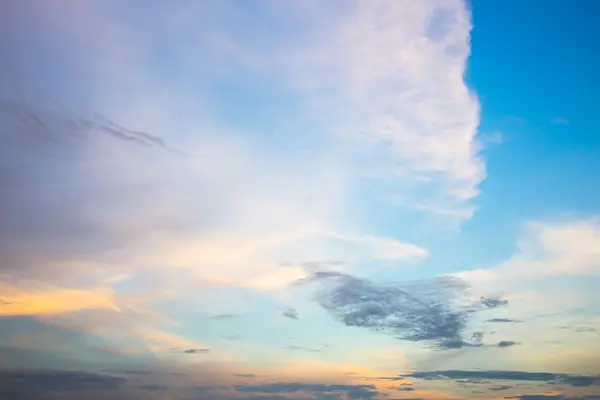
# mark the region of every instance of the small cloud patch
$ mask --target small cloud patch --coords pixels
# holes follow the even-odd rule
[[[297,311],[295,309],[291,308],[288,308],[282,311],[282,315],[287,318],[297,320],[299,319],[299,315]]]

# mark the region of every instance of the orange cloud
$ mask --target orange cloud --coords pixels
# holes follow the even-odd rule
[[[4,284],[0,284],[0,293],[2,293],[0,304],[0,316],[48,315],[57,314],[64,314],[86,309],[107,309],[119,312],[119,308],[112,298],[112,292],[108,290],[98,289],[70,289],[50,287],[46,287],[30,289],[24,289]]]

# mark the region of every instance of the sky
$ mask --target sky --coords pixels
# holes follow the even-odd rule
[[[600,126],[597,120],[600,59],[598,55],[600,3],[593,1],[376,0],[294,1],[26,0],[0,3],[0,397],[19,399],[295,400],[404,399],[600,399],[600,180]]]

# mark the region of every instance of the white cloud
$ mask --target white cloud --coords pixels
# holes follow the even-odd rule
[[[343,259],[351,263],[368,260],[407,260],[427,257],[427,251],[415,245],[365,232],[354,217],[351,203],[362,196],[361,180],[374,172],[397,183],[390,193],[380,193],[382,199],[398,194],[410,199],[405,204],[419,210],[459,220],[469,219],[474,212],[469,203],[485,173],[475,140],[480,106],[463,81],[469,50],[470,15],[463,1],[393,2],[369,1],[341,4],[260,2],[250,11],[227,2],[162,4],[150,9],[138,3],[125,4],[90,1],[75,4],[64,1],[48,6],[41,3],[29,4],[21,15],[36,27],[29,35],[41,38],[64,56],[55,67],[60,88],[49,91],[76,111],[99,111],[131,129],[140,129],[165,138],[169,145],[200,157],[186,158],[134,146],[91,130],[84,138],[61,137],[66,144],[18,144],[11,168],[25,160],[27,187],[16,185],[14,191],[27,190],[27,201],[11,203],[14,212],[28,217],[16,221],[22,239],[2,249],[14,264],[65,266],[77,270],[109,270],[108,277],[150,267],[191,269],[203,277],[226,282],[279,285],[297,277],[299,271],[277,269],[280,262]],[[278,138],[228,127],[229,118],[240,114],[239,108],[228,108],[225,117],[217,115],[213,103],[224,82],[251,91],[272,90],[291,100],[285,116],[272,114],[273,120],[290,120],[289,124],[312,127],[304,132],[282,130]],[[300,134],[309,151],[288,144]],[[33,57],[42,57],[38,47],[21,47]],[[56,269],[47,268],[45,279],[57,279]],[[47,181],[56,183],[49,197]],[[133,10],[136,20],[127,20]]]
[[[600,225],[598,216],[587,219],[549,222],[532,222],[528,224],[525,234],[520,239],[517,253],[506,261],[492,268],[480,269],[458,273],[458,275],[476,284],[486,284],[497,288],[509,285],[515,285],[520,281],[529,281],[543,277],[594,274],[600,273]]]
[[[406,176],[417,176],[431,180],[435,188],[433,199],[423,199],[420,191],[419,200],[431,204],[433,200],[440,209],[469,208],[467,202],[478,194],[477,186],[485,176],[483,162],[477,155],[479,146],[475,139],[479,118],[479,104],[464,82],[466,62],[470,52],[469,33],[471,28],[470,15],[463,1],[430,1],[411,4],[379,1],[359,1],[330,20],[313,22],[317,26],[301,42],[303,46],[287,46],[281,56],[287,63],[289,78],[301,82],[312,101],[317,101],[324,116],[330,121],[330,128],[347,138],[359,141],[361,152],[365,152],[364,145],[375,146],[376,150],[368,161],[376,165],[383,162],[388,171],[400,171]],[[472,213],[458,211],[452,216],[467,220]]]
[[[528,224],[518,244],[518,251],[504,262],[488,268],[468,270],[453,274],[468,282],[471,286],[473,296],[495,294],[509,301],[511,318],[526,320],[544,315],[548,318],[553,315],[558,325],[565,316],[575,310],[580,313],[586,310],[594,310],[600,300],[597,291],[593,290],[595,280],[600,276],[600,226],[598,216],[587,219],[537,222],[532,222]]]
[[[442,215],[459,220],[469,219],[474,212],[468,201],[478,195],[478,185],[485,176],[483,161],[477,156],[479,145],[475,139],[479,118],[479,103],[464,82],[466,63],[470,53],[470,12],[461,0],[417,2],[408,6],[404,3],[377,0],[329,4],[313,2],[303,5],[265,1],[257,3],[252,11],[234,6],[229,2],[200,6],[192,1],[138,12],[136,25],[122,19],[123,8],[111,8],[104,3],[91,1],[80,7],[53,7],[46,11],[56,19],[73,21],[66,32],[71,46],[86,55],[97,106],[128,126],[171,135],[175,127],[178,141],[197,133],[192,127],[210,129],[211,118],[204,108],[211,103],[211,85],[215,82],[256,82],[254,88],[267,87],[298,99],[302,107],[293,111],[295,119],[312,121],[317,136],[334,133],[342,141],[329,150],[344,150],[351,157],[343,161],[352,174],[368,175],[374,170],[402,181],[419,179],[420,184],[411,186],[412,200],[404,203],[423,211],[439,209]],[[177,76],[163,76],[151,62],[157,58],[160,63],[167,63]],[[403,183],[396,194],[409,196]],[[200,16],[201,20],[193,23],[187,14]],[[167,51],[173,59],[159,59]],[[191,118],[190,109],[201,118]],[[262,29],[256,29],[258,17]],[[152,23],[152,31],[143,27]],[[89,35],[78,34],[83,28]]]

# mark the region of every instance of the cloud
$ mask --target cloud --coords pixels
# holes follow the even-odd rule
[[[448,370],[444,371],[439,371],[417,372],[401,375],[400,378],[410,378],[428,380],[445,380],[478,379],[493,380],[516,381],[530,381],[563,384],[569,385],[573,387],[585,387],[600,384],[600,376],[589,376],[581,375],[561,374],[546,372],[503,371],[489,370],[476,371],[454,370]]]
[[[474,284],[490,286],[493,280],[495,286],[505,287],[510,281],[533,279],[541,277],[561,276],[565,275],[569,276],[591,274],[598,273],[598,260],[600,260],[600,220],[597,216],[586,219],[545,222],[531,222],[526,225],[526,229],[519,242],[519,252],[506,261],[494,267],[461,272],[456,275]]]
[[[291,383],[280,382],[257,385],[234,385],[236,391],[246,393],[285,393],[306,392],[312,394],[319,393],[343,393],[352,398],[356,398],[371,399],[378,395],[377,388],[373,385],[356,385],[334,384],[312,384],[291,382]]]
[[[19,287],[0,282],[0,290],[4,296],[2,304],[0,304],[0,317],[26,315],[49,315],[67,313],[88,309],[104,309],[119,312],[119,307],[116,303],[110,290],[102,289],[68,289],[45,286],[40,286],[29,288]]]
[[[255,378],[256,376],[256,375],[249,373],[238,373],[234,376],[245,378]]]
[[[523,322],[523,321],[507,318],[493,318],[485,321],[485,322],[492,323],[519,323]]]
[[[489,303],[494,307],[505,302],[482,297],[483,302],[464,305],[459,302],[466,298],[467,287],[461,280],[450,278],[443,278],[413,282],[401,282],[385,285],[372,282],[368,280],[337,272],[316,270],[307,278],[298,283],[303,284],[314,282],[320,284],[317,300],[320,306],[330,313],[333,317],[347,326],[368,328],[374,331],[391,335],[399,339],[432,344],[440,350],[482,346],[482,334],[478,332],[473,333],[471,342],[466,341],[463,337],[470,315],[474,312],[481,310],[481,304]]]
[[[237,317],[233,314],[218,314],[216,315],[210,316],[211,319],[219,321],[224,321],[231,320]]]
[[[299,317],[298,313],[295,309],[291,308],[286,308],[288,309],[283,310],[282,315],[287,318],[297,320],[299,319]]]
[[[153,328],[142,328],[140,329],[133,329],[133,335],[141,342],[147,345],[150,350],[157,353],[163,353],[167,352],[185,354],[195,354],[200,353],[205,354],[211,351],[210,350],[197,341],[183,336]]]
[[[491,309],[507,305],[508,301],[504,299],[500,299],[492,297],[483,297],[483,295],[480,299],[482,304],[486,307]]]
[[[508,399],[531,400],[569,400],[564,396],[566,395],[558,394],[559,395],[551,394],[535,394],[533,395],[520,395],[518,396],[504,397]]]
[[[318,105],[330,107],[334,103],[339,105],[328,117],[343,138],[350,138],[375,149],[372,154],[380,160],[380,171],[387,170],[387,176],[401,180],[401,175],[395,171],[408,171],[408,176],[425,178],[441,185],[441,190],[427,200],[431,209],[441,208],[464,209],[463,202],[477,195],[477,185],[484,178],[483,164],[477,156],[478,146],[475,140],[479,109],[477,101],[464,83],[463,76],[466,60],[469,55],[469,33],[471,26],[469,13],[463,2],[441,2],[420,4],[408,10],[393,2],[363,2],[354,10],[342,10],[333,21],[317,20],[311,36],[320,38],[312,47],[288,50],[281,56],[286,62],[290,57],[292,76],[309,94],[311,90],[325,92]],[[318,7],[309,11],[315,15],[329,15],[327,7]],[[311,59],[311,68],[301,68],[299,62],[303,59]],[[406,203],[423,204],[414,198]],[[350,49],[347,44],[354,43]]]
[[[289,350],[294,350],[312,352],[319,352],[323,351],[321,349],[305,347],[303,346],[298,346],[293,345],[289,346],[284,347]]]
[[[512,347],[516,345],[518,345],[518,343],[513,341],[501,341],[497,343],[497,347],[502,348]]]
[[[507,385],[502,385],[498,386],[490,387],[489,390],[494,391],[503,391],[513,389],[513,386]]]
[[[118,389],[126,384],[126,380],[122,378],[108,375],[99,374],[84,372],[51,370],[44,371],[0,371],[0,390],[5,390],[9,389],[17,393],[20,391],[47,392],[56,391],[94,391],[112,389]]]
[[[53,316],[87,310],[111,311],[50,320],[50,324],[74,326],[125,351],[149,351],[161,359],[175,347],[185,353],[208,348],[206,343],[188,336],[184,327],[158,327],[139,315],[171,314],[154,303],[201,292],[197,286],[241,287],[273,292],[307,275],[304,266],[280,267],[284,261],[337,260],[349,269],[376,262],[394,266],[430,255],[419,245],[368,231],[354,209],[374,175],[378,186],[392,187],[376,189],[377,201],[405,193],[412,208],[449,211],[450,218],[466,219],[471,213],[470,202],[485,174],[475,137],[480,106],[462,79],[469,50],[470,15],[463,2],[420,4],[407,10],[394,4],[364,3],[357,9],[328,10],[328,4],[306,13],[291,5],[268,5],[298,19],[306,29],[289,30],[266,8],[261,24],[286,33],[259,40],[242,32],[257,16],[223,6],[204,6],[202,22],[180,23],[185,12],[162,6],[152,10],[134,5],[136,21],[126,20],[131,11],[120,5],[91,1],[84,4],[18,5],[10,26],[34,26],[25,34],[16,27],[9,45],[30,60],[18,75],[8,77],[20,89],[53,70],[53,78],[31,96],[3,96],[0,126],[0,184],[7,195],[0,200],[1,214],[9,216],[0,223],[0,281],[32,282],[33,290],[11,297],[2,292],[0,315]],[[270,88],[293,101],[262,119],[257,111],[258,129],[233,127],[237,109],[217,110],[222,90],[214,87],[225,83],[260,95],[249,83]],[[403,316],[419,320],[409,340],[441,343],[442,336],[460,337],[464,314],[441,305],[429,304],[426,315],[414,309]],[[150,287],[157,297],[145,301],[125,300],[117,292],[140,286]],[[171,276],[191,272],[185,283],[171,278],[149,283],[142,276],[155,268]],[[170,78],[147,60],[163,58],[166,49],[176,70]],[[301,126],[298,130],[279,124],[290,116],[298,117],[287,124]],[[43,57],[47,48],[60,56]],[[261,85],[261,76],[268,76],[268,85]],[[153,31],[143,27],[151,19]],[[280,45],[269,41],[280,36]]]
[[[187,349],[181,350],[181,353],[188,354],[205,354],[210,352],[210,349],[204,348],[189,348],[191,349]]]
[[[168,387],[163,385],[147,384],[149,385],[143,385],[139,386],[140,389],[152,391],[164,391],[168,389]]]
[[[2,267],[7,274],[54,282],[87,274],[114,276],[135,276],[135,272],[157,264],[191,269],[201,277],[231,284],[244,284],[258,288],[276,288],[299,277],[299,267],[281,268],[277,266],[284,259],[298,259],[303,254],[309,256],[345,255],[350,261],[376,259],[400,261],[425,257],[427,252],[417,246],[386,238],[347,235],[316,226],[314,219],[327,226],[327,218],[301,204],[300,198],[312,192],[326,202],[335,201],[322,188],[337,186],[323,182],[310,189],[299,182],[300,168],[277,168],[281,173],[273,175],[263,162],[255,179],[266,182],[294,180],[302,187],[296,194],[275,192],[261,184],[248,186],[240,193],[240,184],[251,175],[245,162],[232,166],[224,165],[210,154],[201,160],[181,159],[112,141],[102,135],[81,134],[64,110],[51,108],[38,118],[36,124],[18,133],[6,129],[0,138],[4,142],[2,164],[4,188],[11,194],[1,206],[11,217],[0,225]],[[188,199],[204,189],[207,202],[199,214]],[[26,113],[44,105],[16,103],[19,112]],[[8,126],[19,121],[19,113],[5,116],[0,122]],[[254,166],[262,163],[247,159],[255,156],[236,154]],[[264,208],[264,199],[272,200],[274,204]],[[229,184],[235,186],[236,196],[231,196]],[[48,182],[54,182],[55,188],[49,193]],[[157,187],[161,188],[160,194],[150,195]],[[209,175],[205,167],[217,172]]]

